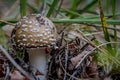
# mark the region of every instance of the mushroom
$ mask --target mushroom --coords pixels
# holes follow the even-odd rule
[[[26,49],[29,54],[29,59],[33,73],[34,73],[35,75],[38,70],[41,74],[42,75],[37,75],[35,76],[41,80],[48,80],[46,79],[47,71],[47,66],[48,60],[47,60],[48,58],[46,53],[45,52],[45,48],[48,47],[56,47],[56,42],[58,38],[57,30],[56,29],[54,25],[49,19],[45,17],[40,14],[31,14],[33,15],[29,15],[22,18],[16,25],[12,32],[11,37],[12,44],[18,49],[22,49],[26,48]]]

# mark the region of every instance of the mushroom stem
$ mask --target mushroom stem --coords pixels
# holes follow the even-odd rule
[[[47,66],[48,61],[47,58],[47,54],[46,54],[44,49],[30,49],[28,50],[30,62],[33,74],[34,74],[37,79],[37,80],[41,79],[39,80],[47,80],[47,77],[46,79],[47,75],[47,68],[48,64]],[[40,72],[41,73],[37,74],[38,70]]]

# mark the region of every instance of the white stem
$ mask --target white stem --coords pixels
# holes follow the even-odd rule
[[[47,63],[48,65],[47,61],[48,62],[47,58],[47,54],[46,54],[44,49],[30,49],[28,50],[30,62],[32,70],[34,74],[38,71],[44,75],[35,75],[36,78],[42,80],[48,80],[46,79],[47,71]]]

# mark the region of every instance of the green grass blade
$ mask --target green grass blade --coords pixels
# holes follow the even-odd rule
[[[107,28],[106,29],[107,25],[106,18],[105,19],[104,15],[101,2],[102,1],[98,0],[98,4],[100,12],[100,16],[103,29],[104,35],[106,41],[110,42],[110,38]],[[112,47],[111,44],[107,44],[107,47],[109,51],[112,51]]]
[[[53,4],[51,5],[49,10],[47,14],[47,17],[50,17],[54,10],[59,1],[60,0],[55,0],[51,3]]]
[[[72,0],[71,9],[69,10],[76,11],[77,6],[76,3],[77,5],[77,0]]]
[[[93,0],[92,2],[87,5],[82,9],[80,13],[84,13],[83,12],[88,10],[89,9],[93,6],[95,6],[93,5],[97,3],[97,0]]]
[[[25,16],[26,14],[26,4],[27,0],[20,0],[20,11],[21,17]]]
[[[113,19],[114,21],[116,18],[116,0],[112,0],[112,7]],[[116,25],[115,24],[113,25],[115,29],[114,32],[114,41],[117,42],[117,34]],[[117,44],[114,44],[114,52],[117,53]]]
[[[1,29],[0,27],[0,44],[1,44],[6,48],[7,47],[6,44],[7,41],[5,35],[4,37],[5,34]]]
[[[83,18],[83,16],[76,12],[71,10],[67,9],[61,7],[60,10],[60,12],[66,12],[64,13],[69,14],[80,17],[81,18]],[[50,6],[51,6],[50,2],[47,2],[47,5]],[[56,8],[55,10],[57,11]]]
[[[6,24],[15,26],[15,24],[17,21],[18,20],[8,21],[0,20],[0,28],[5,25],[6,25]]]
[[[76,4],[76,6],[79,6],[81,2],[85,1],[83,0],[78,0]]]
[[[61,0],[56,11],[57,11],[55,15],[55,17],[56,17],[58,13],[59,13],[64,0]]]
[[[73,11],[77,13],[76,10],[77,12],[77,8],[79,5],[83,0],[72,0],[71,5],[70,11]],[[70,14],[71,16],[69,17],[73,18],[77,16]]]
[[[111,0],[106,0],[106,13],[109,13],[109,10],[110,5],[109,1]]]
[[[72,0],[71,4],[72,2],[70,11],[76,11],[77,6],[76,3],[77,5],[77,0]],[[75,16],[70,14],[71,15],[71,19],[72,18]]]
[[[75,11],[77,10],[77,8],[79,5],[83,0],[72,0],[71,5],[71,6],[70,10]]]
[[[83,16],[76,12],[68,9],[61,8],[61,11],[63,11],[70,14],[74,16],[79,16],[77,17],[83,18]]]
[[[93,16],[85,16],[84,19],[91,19],[100,18],[100,16],[99,15],[95,15]],[[113,14],[106,14],[103,16],[108,17],[113,17]],[[120,16],[120,13],[116,13],[115,16]]]
[[[77,23],[95,23],[93,24],[97,23],[95,24],[101,24],[101,20],[97,19],[54,19],[53,22],[56,23],[70,23],[68,24]],[[120,24],[120,20],[107,20],[105,21],[109,24]]]
[[[30,2],[27,2],[27,6],[32,9],[34,13],[40,13],[40,11],[38,7],[29,3]]]

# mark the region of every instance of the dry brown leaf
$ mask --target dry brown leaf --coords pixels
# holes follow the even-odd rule
[[[25,78],[19,71],[16,70],[12,73],[10,73],[10,80],[27,80]]]
[[[71,57],[71,61],[74,67],[75,66],[78,64],[78,63],[82,58],[85,54],[86,53],[82,53],[80,54],[79,54],[76,56],[72,58]]]

